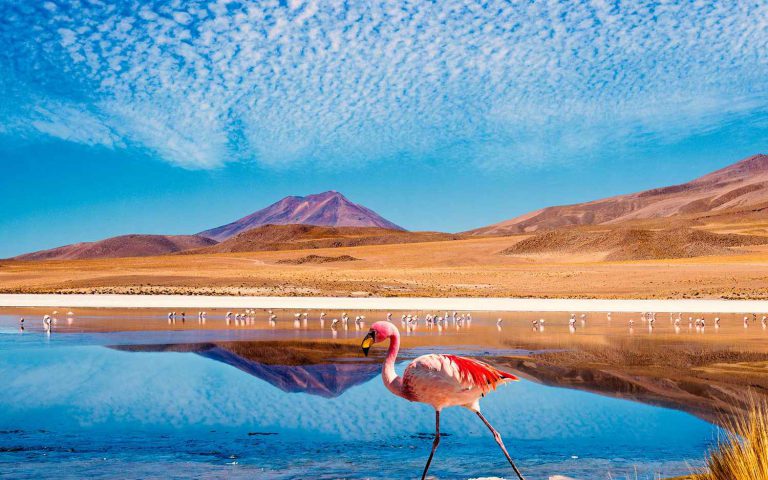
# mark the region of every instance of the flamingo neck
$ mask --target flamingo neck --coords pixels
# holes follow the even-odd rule
[[[382,371],[382,378],[385,385],[390,391],[396,395],[403,397],[402,388],[402,379],[397,374],[395,370],[395,363],[399,349],[400,341],[399,332],[395,329],[394,331],[389,337],[390,342],[387,355],[385,359]]]

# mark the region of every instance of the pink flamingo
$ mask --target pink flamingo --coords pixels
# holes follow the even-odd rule
[[[398,329],[391,322],[379,321],[372,324],[361,346],[366,357],[372,345],[389,339],[390,343],[382,371],[382,378],[387,389],[396,395],[408,400],[429,404],[435,409],[436,432],[431,451],[421,478],[425,479],[435,452],[440,442],[440,412],[444,407],[461,406],[475,413],[493,434],[494,438],[520,480],[524,479],[506,449],[500,435],[483,415],[480,411],[479,400],[500,384],[509,381],[518,381],[516,377],[477,360],[453,355],[431,354],[421,356],[412,361],[405,370],[402,377],[396,375],[395,362],[399,350],[400,336]]]

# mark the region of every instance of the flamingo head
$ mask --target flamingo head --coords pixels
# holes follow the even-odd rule
[[[373,344],[382,342],[394,334],[398,330],[391,323],[384,321],[379,321],[372,324],[370,329],[362,342],[361,347],[365,356],[368,356],[368,353]]]

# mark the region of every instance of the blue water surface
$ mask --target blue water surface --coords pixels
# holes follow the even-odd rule
[[[375,373],[359,380],[335,396],[320,396],[280,369],[280,385],[200,353],[120,351],[107,345],[124,342],[126,334],[53,335],[5,329],[0,335],[0,478],[255,478],[390,479],[419,478],[430,449],[435,417],[431,408],[391,396]],[[581,479],[651,479],[688,473],[698,464],[717,436],[713,425],[682,412],[581,392],[522,381],[499,388],[482,401],[484,413],[502,434],[509,451],[529,480],[546,479],[556,474]],[[456,407],[443,412],[441,428],[445,434],[430,471],[437,479],[463,479],[493,476],[513,478],[511,470],[486,428],[473,413]],[[195,333],[185,332],[185,342]]]

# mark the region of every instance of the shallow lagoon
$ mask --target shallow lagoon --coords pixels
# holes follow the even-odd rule
[[[130,331],[100,331],[76,327],[87,322],[79,319],[47,336],[32,325],[21,335],[16,316],[0,316],[0,377],[3,381],[0,410],[0,476],[11,478],[84,478],[191,478],[418,478],[429,451],[433,429],[432,409],[391,396],[378,378],[378,359],[330,359],[314,365],[278,365],[248,361],[204,343],[249,339],[289,340],[324,338],[331,334],[315,328],[297,332],[289,322],[270,329],[233,330],[210,320],[203,327],[188,321],[182,331],[135,328],[146,321],[128,316],[118,322],[132,322]],[[523,380],[499,389],[482,401],[485,414],[503,435],[513,457],[530,480],[545,479],[557,474],[582,479],[628,478],[649,479],[688,473],[703,457],[718,433],[713,425],[685,413],[579,391],[550,387]],[[438,478],[511,477],[511,471],[484,426],[468,411],[450,408],[442,417],[443,440],[430,473]],[[470,350],[477,339],[447,332],[438,351]],[[492,330],[491,319],[477,318],[474,328]],[[359,333],[346,331],[339,334],[354,339]],[[427,344],[408,355],[431,350]],[[88,324],[98,324],[99,318],[91,317]]]

